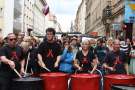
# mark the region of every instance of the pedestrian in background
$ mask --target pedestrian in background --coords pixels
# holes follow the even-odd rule
[[[135,37],[133,37],[132,42],[132,46],[130,54],[131,58],[130,63],[130,72],[131,74],[135,74]]]
[[[113,39],[111,38],[110,37],[107,41],[107,46],[110,52],[111,51],[113,50]]]
[[[64,49],[62,54],[61,57],[59,64],[59,71],[66,73],[70,73],[70,74],[74,72],[73,69],[74,71],[73,67],[74,55],[74,54],[72,50],[72,48],[70,44],[70,41],[66,41],[62,44],[64,44]]]

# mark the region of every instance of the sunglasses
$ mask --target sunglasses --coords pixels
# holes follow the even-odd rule
[[[11,38],[8,40],[12,41],[15,40],[16,42],[16,38]]]

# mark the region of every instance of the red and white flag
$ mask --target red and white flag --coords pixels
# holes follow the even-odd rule
[[[43,10],[44,15],[47,15],[49,12],[49,6],[46,4],[45,3]]]

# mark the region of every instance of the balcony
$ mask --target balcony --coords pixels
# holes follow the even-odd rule
[[[14,3],[14,17],[15,19],[19,17],[22,13],[22,5],[20,4],[20,0],[15,0]]]
[[[123,0],[119,0],[119,2],[118,2],[114,5],[113,6],[112,11],[113,15],[116,15],[122,11],[124,12],[124,1]]]

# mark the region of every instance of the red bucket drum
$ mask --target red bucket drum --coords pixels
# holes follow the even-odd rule
[[[42,73],[44,74],[40,74],[40,76],[43,80],[44,86],[44,90],[68,90],[68,77],[70,77],[66,74],[62,73]]]
[[[99,85],[100,81],[100,76],[95,74],[73,74],[75,75],[71,75],[71,90],[99,90],[99,87],[100,83]]]
[[[106,75],[104,79],[104,90],[111,90],[111,86],[115,84],[116,85],[135,85],[135,76],[131,75],[117,74],[114,74],[110,75]]]

